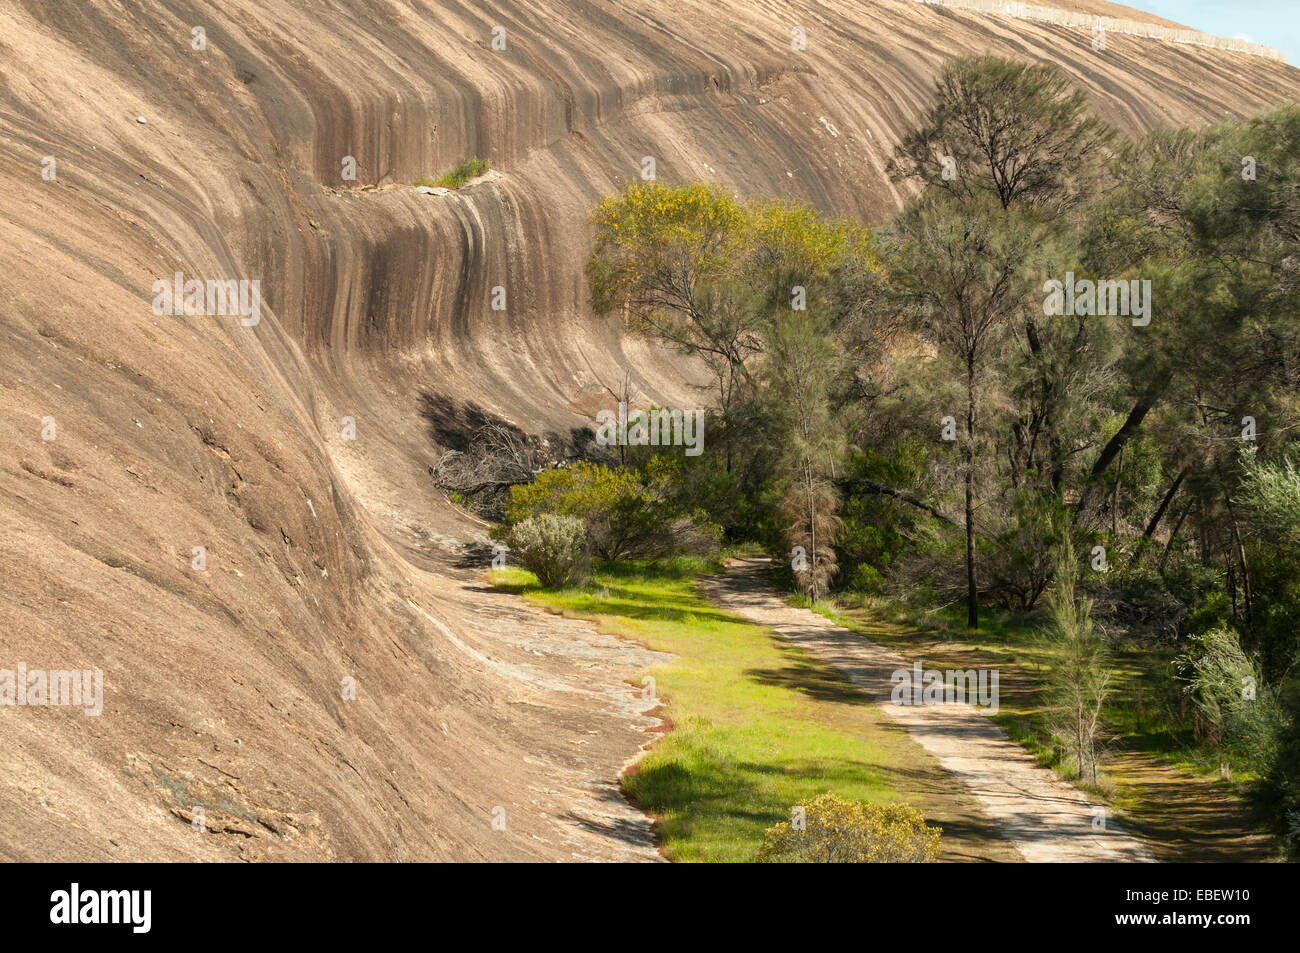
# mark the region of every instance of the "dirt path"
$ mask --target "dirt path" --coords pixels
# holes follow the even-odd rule
[[[881,708],[941,763],[979,803],[1009,841],[1028,862],[1087,862],[1152,861],[1152,855],[1142,843],[1119,830],[1108,817],[1105,830],[1093,830],[1094,811],[1084,794],[1038,765],[993,722],[971,705],[907,706],[889,704],[892,672],[911,668],[912,661],[828,620],[813,611],[789,606],[771,588],[762,576],[767,560],[733,560],[725,575],[700,580],[700,590],[719,606],[772,629],[843,672],[854,684],[881,703]]]
[[[1272,839],[1256,828],[1241,801],[1224,794],[1213,781],[1181,772],[1142,752],[1120,751],[1109,757],[1109,768],[1128,827],[1151,842],[1158,861],[1231,863],[1262,862],[1271,859]]]

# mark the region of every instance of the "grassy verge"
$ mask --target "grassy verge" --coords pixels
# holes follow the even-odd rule
[[[562,614],[595,621],[601,629],[676,656],[650,673],[674,729],[657,743],[623,782],[628,793],[655,817],[666,856],[679,861],[753,861],[766,828],[789,817],[790,807],[827,791],[876,804],[907,800],[945,830],[942,845],[944,859],[1012,859],[1017,855],[985,824],[972,800],[954,791],[949,777],[906,733],[894,727],[838,673],[769,630],[710,607],[696,592],[691,577],[711,567],[683,561],[665,565],[615,565],[601,568],[587,586],[555,592],[539,589],[532,574],[517,569],[493,572],[492,583]]]

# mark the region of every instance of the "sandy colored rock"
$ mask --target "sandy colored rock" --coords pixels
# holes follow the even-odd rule
[[[644,819],[617,796],[615,781],[652,726],[630,681],[652,660],[641,649],[526,609],[475,584],[484,559],[465,548],[485,532],[431,487],[427,466],[479,421],[500,417],[558,440],[591,422],[590,396],[628,370],[645,399],[694,406],[696,369],[590,314],[583,273],[592,204],[636,176],[649,153],[664,181],[708,178],[744,194],[771,193],[872,222],[883,220],[905,195],[882,172],[892,146],[927,99],[934,72],[947,56],[981,50],[1058,62],[1088,90],[1098,110],[1130,134],[1163,123],[1207,123],[1295,97],[1300,72],[1258,57],[1116,37],[1094,55],[1086,33],[899,2],[507,2],[496,7],[272,0],[0,3],[0,248],[0,664],[102,669],[107,699],[99,718],[60,709],[0,709],[0,857],[8,859],[546,859],[654,857]],[[154,281],[258,281],[260,317],[154,314]],[[479,155],[502,174],[440,198],[417,194],[413,183]],[[791,25],[807,27],[808,50],[791,51]],[[506,26],[507,49],[491,49],[491,27]],[[342,700],[342,679],[356,679],[357,700]],[[192,49],[193,27],[204,26],[207,49]],[[508,293],[504,312],[490,308],[495,287]],[[506,830],[492,830],[493,808],[505,808]],[[206,570],[192,570],[195,547],[205,548]],[[196,806],[212,823],[196,832]]]

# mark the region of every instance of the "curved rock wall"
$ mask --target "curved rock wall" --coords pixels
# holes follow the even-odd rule
[[[13,859],[653,857],[643,820],[619,800],[613,781],[653,725],[629,680],[653,661],[650,654],[477,590],[459,547],[484,529],[443,502],[426,479],[440,425],[486,413],[543,432],[586,426],[594,395],[630,369],[647,397],[693,403],[693,367],[589,313],[583,275],[592,203],[637,175],[647,154],[664,180],[710,179],[743,193],[775,193],[869,221],[883,220],[903,196],[882,174],[892,145],[927,99],[935,68],[949,55],[982,50],[1060,63],[1092,93],[1098,110],[1132,134],[1162,122],[1203,123],[1296,97],[1300,71],[1253,56],[1114,36],[1099,55],[1077,31],[905,2],[537,2],[190,0],[0,1],[0,354],[0,667],[102,668],[107,699],[98,718],[55,707],[0,708],[0,856]],[[154,280],[185,277],[260,281],[261,322],[247,328],[235,316],[158,316],[150,309]],[[500,174],[447,197],[417,193],[412,183],[473,155],[490,158]],[[505,26],[506,50],[492,50],[492,27]],[[506,288],[506,310],[490,308],[493,287]],[[357,180],[342,178],[344,156],[356,158]],[[806,32],[807,50],[790,49],[794,27]],[[492,808],[505,808],[506,830],[492,829]],[[191,48],[193,27],[206,30],[206,50]],[[357,700],[343,700],[343,679],[356,679]]]

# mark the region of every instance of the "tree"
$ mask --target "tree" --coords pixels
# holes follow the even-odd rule
[[[1092,196],[1115,135],[1108,125],[1089,112],[1086,94],[1072,86],[1064,73],[1054,66],[1029,64],[990,56],[971,56],[948,61],[935,82],[935,101],[897,149],[888,169],[896,179],[919,179],[927,189],[959,198],[994,197],[994,211],[1012,209],[1038,220],[1045,232],[1069,233],[1070,215]],[[1097,388],[1094,379],[1105,365],[1105,356],[1095,345],[1097,322],[1090,317],[1058,318],[1046,323],[1030,309],[1023,314],[1023,375],[1010,390],[1020,409],[1008,442],[1012,484],[1018,488],[1030,471],[1044,476],[1056,500],[1063,499],[1065,471],[1072,448],[1067,432],[1077,416],[1074,407],[1086,404]],[[1069,241],[1056,257],[1068,262]],[[1043,233],[1033,247],[1051,245]]]
[[[592,216],[597,236],[587,268],[594,309],[601,315],[621,308],[629,324],[684,354],[701,358],[715,379],[729,468],[737,405],[743,401],[750,376],[748,361],[762,350],[760,327],[763,313],[755,292],[742,278],[749,254],[746,208],[720,188],[701,184],[672,186],[655,183],[636,183],[599,203]]]
[[[1253,771],[1266,775],[1275,762],[1280,736],[1285,729],[1285,717],[1272,692],[1259,679],[1256,665],[1241,647],[1238,634],[1225,626],[1192,638],[1190,649],[1175,660],[1175,668],[1186,681],[1185,691],[1192,701],[1201,720],[1201,729],[1219,756],[1221,775],[1229,777],[1228,752],[1247,758]]]
[[[856,222],[826,217],[807,206],[761,198],[742,204],[720,188],[699,184],[676,186],[637,183],[600,203],[593,216],[597,237],[588,270],[595,310],[602,314],[622,307],[631,325],[683,353],[701,358],[714,376],[729,472],[735,433],[754,414],[758,385],[750,371],[756,357],[764,351],[768,313],[785,308],[851,307],[838,291],[844,284],[878,268],[870,231]]]
[[[980,395],[990,382],[985,380],[986,362],[1026,305],[1024,258],[1031,239],[1027,224],[1017,214],[994,215],[985,196],[954,197],[930,194],[913,201],[896,219],[892,274],[901,299],[915,319],[920,332],[941,357],[956,363],[963,380],[965,397],[964,430],[961,441],[966,545],[967,625],[978,628],[978,591],[976,571],[976,475]]]
[[[1085,93],[1072,88],[1064,73],[1052,65],[1035,65],[989,56],[971,56],[946,62],[935,84],[935,101],[916,128],[904,137],[887,169],[895,179],[913,178],[956,197],[992,196],[1004,210],[1018,204],[1054,216],[1080,203],[1090,191],[1113,134],[1106,124],[1088,112]]]
[[[1248,122],[1230,122],[1205,130],[1161,130],[1120,150],[1112,169],[1118,187],[1092,212],[1083,251],[1093,271],[1114,276],[1125,271],[1151,281],[1158,306],[1151,324],[1127,346],[1119,366],[1130,402],[1120,425],[1094,459],[1076,511],[1081,517],[1122,450],[1156,414],[1183,418],[1179,427],[1166,426],[1177,446],[1200,443],[1200,454],[1170,453],[1174,481],[1192,463],[1201,474],[1216,473],[1217,497],[1229,509],[1225,482],[1232,475],[1226,435],[1239,432],[1244,415],[1280,433],[1297,419],[1294,396],[1300,380],[1300,347],[1294,295],[1300,284],[1300,132],[1300,107],[1292,106],[1260,114]]]
[[[785,545],[794,556],[793,565],[798,586],[814,601],[825,596],[837,567],[834,541],[838,526],[838,494],[833,483],[835,465],[845,452],[842,432],[831,415],[830,393],[837,374],[838,355],[824,321],[804,310],[776,313],[769,332],[768,395],[776,425],[775,439],[778,450],[777,480],[781,513],[786,522]]]
[[[1097,743],[1101,728],[1101,712],[1109,694],[1112,677],[1108,644],[1092,620],[1092,599],[1076,596],[1077,567],[1073,546],[1067,533],[1061,549],[1055,574],[1055,588],[1049,599],[1050,619],[1045,631],[1047,646],[1052,656],[1048,677],[1047,692],[1050,709],[1054,716],[1055,731],[1065,742],[1069,756],[1074,759],[1080,776],[1095,785],[1097,780]]]

